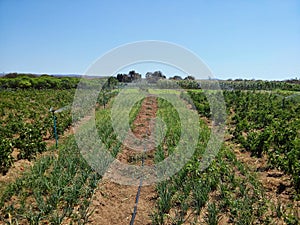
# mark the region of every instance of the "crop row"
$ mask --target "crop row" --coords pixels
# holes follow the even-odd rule
[[[263,193],[259,183],[237,159],[232,151],[223,146],[218,154],[210,161],[210,165],[205,169],[201,169],[203,163],[201,160],[207,152],[206,151],[207,144],[210,137],[210,131],[207,125],[203,120],[199,119],[199,134],[195,151],[189,161],[173,176],[166,181],[159,182],[156,186],[158,197],[155,210],[152,215],[152,224],[219,224],[220,219],[226,219],[226,223],[242,224],[261,223],[263,219],[262,216],[265,212],[265,207],[263,199]],[[156,163],[160,162],[178,152],[177,146],[180,141],[180,134],[182,130],[180,119],[176,109],[167,100],[158,99],[159,106],[158,115],[164,121],[167,128],[166,135],[162,144],[158,146],[155,156]]]
[[[50,139],[54,138],[53,119],[53,115],[49,110],[51,106],[55,110],[65,107],[62,111],[55,113],[57,129],[58,135],[62,135],[64,132],[72,123],[71,107],[74,99],[75,89],[61,90],[47,89],[39,90],[35,89],[25,90],[12,90],[7,89],[0,91],[0,99],[1,97],[0,107],[0,173],[6,173],[12,164],[13,162],[12,152],[16,150],[18,159],[31,159],[35,157],[36,153],[46,151],[46,141]],[[116,91],[107,90],[104,87],[97,98],[97,103],[104,106],[108,103],[109,99],[116,95]],[[89,82],[83,82],[81,85],[89,86],[94,85],[95,82],[87,81]]]
[[[295,189],[300,192],[300,132],[300,106],[299,101],[300,95],[296,93],[292,95],[284,94],[278,94],[275,92],[264,92],[228,91],[224,91],[224,96],[226,103],[227,113],[230,114],[231,122],[230,131],[233,137],[233,140],[240,144],[246,150],[251,152],[252,156],[259,157],[267,155],[269,167],[275,167],[283,171],[292,176]],[[211,116],[207,99],[205,95],[201,92],[190,91],[190,94],[200,114],[207,117]]]
[[[98,170],[95,171],[90,161],[86,161],[87,157],[82,149],[78,147],[77,140],[78,136],[71,135],[59,144],[57,154],[51,153],[43,155],[35,161],[34,165],[20,177],[15,181],[8,185],[0,196],[0,220],[9,224],[60,224],[64,223],[87,224],[89,218],[93,211],[90,206],[91,198],[96,188],[101,175]],[[111,123],[110,109],[96,109],[95,117],[97,132],[106,149],[112,156],[116,156],[119,150],[121,145],[113,131]],[[78,130],[79,135],[89,141],[90,132],[93,131],[93,119],[83,121]],[[94,155],[91,155],[92,158],[98,158]],[[90,142],[86,141],[87,147]],[[49,148],[53,151],[54,146]]]
[[[5,173],[11,165],[13,161],[12,153],[15,149],[18,153],[18,159],[30,159],[34,158],[37,152],[42,152],[46,150],[46,145],[45,140],[53,138],[53,121],[52,114],[49,110],[51,106],[57,109],[71,104],[75,90],[63,90],[59,91],[51,90],[19,90],[11,91],[5,90],[0,92],[0,96],[1,100],[0,105],[0,116],[1,120],[0,133],[0,158],[1,156],[0,172]],[[71,125],[72,121],[69,109],[56,115],[57,119],[57,128],[58,134],[62,134],[65,129]]]

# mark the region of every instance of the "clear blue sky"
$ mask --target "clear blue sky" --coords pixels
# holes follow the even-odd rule
[[[184,1],[154,0],[58,0],[0,0],[0,72],[24,72],[58,74],[83,74],[93,61],[111,49],[129,42],[145,40],[160,40],[175,43],[185,47],[197,54],[210,68],[216,77],[224,79],[229,78],[252,78],[273,80],[300,77],[300,1],[294,0],[205,0]]]

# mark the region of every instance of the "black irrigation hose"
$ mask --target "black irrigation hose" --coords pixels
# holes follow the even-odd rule
[[[131,217],[130,225],[133,225],[134,223],[137,212],[137,208],[140,195],[140,193],[142,185],[143,178],[140,178],[140,182],[136,196],[134,210],[132,214],[132,219]]]
[[[143,181],[143,175],[140,179],[140,183],[138,187],[138,190],[136,195],[135,202],[134,211],[133,211],[130,223],[130,225],[134,225],[135,218],[137,213],[137,208],[140,195],[141,191],[141,189]],[[142,156],[142,167],[144,167],[144,153]],[[146,147],[144,147],[144,152],[146,152]]]

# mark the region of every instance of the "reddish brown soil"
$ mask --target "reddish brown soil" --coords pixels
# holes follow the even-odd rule
[[[107,172],[102,180],[99,182],[98,187],[92,199],[91,209],[94,209],[94,213],[90,216],[89,224],[103,224],[107,225],[118,224],[129,224],[131,219],[135,203],[135,200],[138,188],[137,186],[128,186],[115,183],[110,180],[108,172]],[[155,97],[149,96],[142,101],[142,105],[138,115],[133,123],[133,134],[138,138],[146,138],[151,136],[151,131],[153,127],[153,123],[151,123],[151,118],[155,118],[157,109],[157,100]],[[154,209],[155,199],[157,195],[154,186],[142,186],[139,200],[137,208],[137,213],[134,224],[151,224],[151,220],[150,215]],[[133,150],[127,147],[128,145],[123,145],[121,151],[116,157],[121,163],[139,165],[141,164],[140,156],[142,152]],[[155,146],[151,141],[147,145],[147,149],[153,149],[146,153],[145,160],[145,164],[152,164],[153,154]],[[130,143],[130,137],[125,141]]]

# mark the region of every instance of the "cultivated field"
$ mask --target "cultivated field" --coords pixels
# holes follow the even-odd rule
[[[218,100],[220,92],[213,90],[206,92],[200,89],[173,90],[159,89],[128,89],[122,92],[122,87],[118,85],[101,90],[97,99],[94,116],[81,116],[76,123],[72,125],[71,107],[55,114],[59,139],[58,149],[54,147],[53,116],[49,108],[59,109],[72,104],[75,92],[75,88],[11,89],[0,89],[0,116],[1,120],[0,135],[0,224],[170,224],[300,224],[300,97],[298,91],[267,88],[259,91],[245,88],[226,90],[222,92],[226,106],[213,114],[215,120],[222,121],[223,109],[226,115],[224,140],[216,156],[212,158],[208,167],[202,170],[201,161],[205,154],[213,127],[218,126],[213,120],[208,98]],[[147,183],[147,176],[136,176],[137,185],[126,185],[122,173],[112,174],[119,168],[117,162],[127,165],[143,167],[155,166],[173,156],[185,156],[183,149],[176,146],[188,146],[189,133],[181,144],[183,126],[192,118],[186,116],[184,124],[175,104],[166,100],[174,96],[184,102],[192,115],[196,115],[197,138],[193,154],[179,171],[166,180],[155,183]],[[131,108],[117,107],[117,113],[121,118],[128,115],[130,129],[121,142],[112,120],[112,113],[119,93],[129,100],[142,93],[146,96],[135,103]],[[96,125],[97,133],[106,151],[114,160],[101,160],[101,170],[90,162],[99,162],[100,152],[84,154],[76,142],[77,134],[84,140],[90,138],[94,123]],[[148,140],[147,144],[141,146],[148,151],[135,151],[132,147],[134,138]],[[87,140],[85,148],[92,147],[93,143]],[[159,130],[163,134],[151,142]],[[114,182],[115,177],[120,175],[118,183]],[[86,161],[89,155],[95,158]]]

